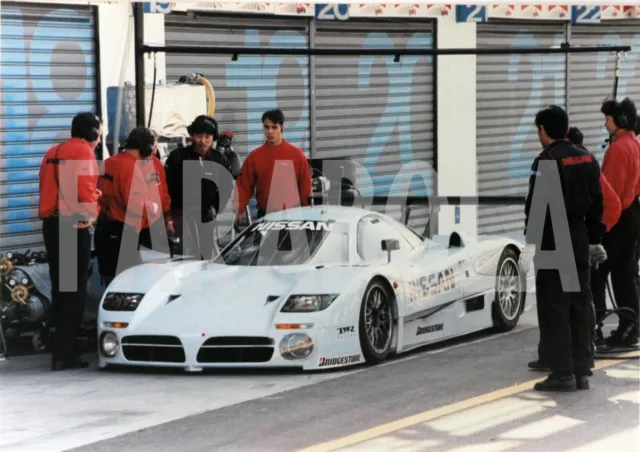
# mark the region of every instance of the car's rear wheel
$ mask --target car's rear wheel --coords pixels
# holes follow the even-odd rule
[[[362,302],[361,307],[359,327],[359,334],[360,342],[363,354],[367,363],[372,364],[377,364],[385,360],[390,352],[394,332],[393,309],[393,295],[386,285],[377,279],[371,281],[367,287]]]
[[[494,326],[497,331],[504,332],[512,330],[517,324],[523,309],[526,293],[526,278],[521,274],[518,262],[518,256],[514,250],[508,248],[503,251],[497,268],[495,294],[495,299],[492,308],[492,314]]]

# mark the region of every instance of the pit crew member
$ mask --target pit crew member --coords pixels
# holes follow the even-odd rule
[[[136,127],[127,138],[123,150],[105,161],[104,174],[100,176],[98,186],[103,194],[100,200],[100,215],[96,229],[95,246],[99,270],[104,285],[108,284],[121,271],[142,263],[139,252],[140,245],[151,248],[151,237],[149,228],[157,221],[162,221],[163,214],[161,196],[157,186],[158,179],[151,156],[154,150],[155,142],[154,134],[147,127]],[[135,238],[130,247],[126,241],[129,237]]]
[[[564,292],[560,271],[556,269],[536,269],[536,288],[538,317],[541,345],[549,362],[551,373],[546,380],[535,385],[534,389],[540,391],[569,391],[589,388],[588,376],[591,362],[589,301],[590,245],[598,249],[605,228],[602,223],[603,199],[598,161],[589,153],[573,145],[567,138],[569,122],[566,112],[560,106],[551,106],[538,112],[535,118],[535,123],[543,150],[535,159],[532,166],[525,206],[525,220],[526,254],[531,253],[532,247],[536,251],[556,250],[552,220],[549,215],[545,215],[541,244],[532,243],[529,228],[532,199],[537,183],[544,183],[544,175],[540,174],[539,163],[543,160],[554,160],[560,173],[564,202],[579,281],[579,290],[574,292]],[[533,267],[537,267],[535,255]]]
[[[236,214],[236,228],[251,198],[255,195],[257,203],[257,217],[261,218],[269,211],[277,211],[298,206],[307,206],[310,202],[309,198],[312,192],[312,180],[310,167],[306,156],[302,150],[287,141],[283,138],[285,118],[282,110],[277,109],[266,111],[262,117],[263,129],[266,140],[264,144],[252,151],[245,160],[236,181],[237,195],[235,200]],[[273,183],[274,174],[279,181]]]
[[[232,172],[225,155],[216,150],[216,142],[219,137],[219,130],[217,121],[210,116],[202,115],[197,117],[187,129],[192,139],[192,144],[186,147],[177,148],[170,153],[165,162],[166,176],[171,203],[172,214],[176,235],[183,240],[183,253],[199,255],[205,259],[211,259],[214,248],[214,240],[215,220],[221,207],[226,206],[233,190],[232,177],[229,187],[218,187],[210,178],[218,181],[223,180],[217,171],[221,169],[216,165],[213,174],[208,174],[208,168],[202,165],[198,166],[189,165],[196,173],[189,173],[188,177],[201,180],[201,200],[199,204],[189,196],[184,196],[185,185],[187,181],[183,180],[183,174],[184,162],[211,161],[220,165],[227,171]],[[189,248],[191,243],[195,249],[185,249],[184,244]],[[189,243],[185,243],[186,236],[190,237]]]
[[[601,171],[600,178],[603,194],[603,213],[602,220],[608,233],[617,222],[621,213],[620,201],[615,192],[607,181],[603,173]],[[538,348],[538,359],[529,363],[528,367],[534,370],[548,370],[549,366],[541,342]],[[583,133],[576,127],[570,127],[568,134],[568,139],[577,146],[587,151],[583,144]],[[590,309],[590,330],[592,334],[592,343],[596,343],[596,321],[595,306],[593,302],[593,298],[589,289]],[[593,249],[591,259],[596,262],[602,262],[606,259],[606,255],[597,254],[600,250],[599,248]],[[593,357],[592,358],[590,367],[593,368],[594,364]],[[595,351],[592,346],[592,356]]]
[[[640,221],[640,203],[637,198],[640,193],[640,143],[636,138],[634,130],[638,116],[635,105],[628,97],[620,102],[609,100],[603,103],[601,111],[605,116],[605,126],[611,137],[610,144],[603,158],[602,171],[620,200],[622,210],[619,221],[603,238],[603,243],[608,259],[593,272],[591,284],[596,310],[597,323],[600,331],[606,310],[606,280],[611,273],[612,290],[619,308],[626,308],[632,311],[633,321],[628,313],[620,316],[618,327],[603,343],[609,347],[622,346],[632,346],[638,344],[638,329],[639,295],[636,283],[638,278],[638,248]]]
[[[92,112],[80,112],[73,118],[71,126],[71,138],[64,143],[51,147],[44,156],[39,171],[39,217],[42,221],[43,236],[52,287],[52,317],[55,333],[52,339],[52,370],[84,368],[89,365],[76,353],[75,342],[80,330],[85,309],[91,254],[91,240],[90,229],[99,212],[97,182],[99,172],[95,155],[95,148],[100,143],[102,134],[102,120]],[[77,246],[75,274],[67,275],[65,269],[75,269],[66,258],[62,258],[64,250]],[[76,239],[76,245],[63,242]],[[74,288],[70,288],[68,282],[74,282]],[[61,261],[67,263],[61,267]]]

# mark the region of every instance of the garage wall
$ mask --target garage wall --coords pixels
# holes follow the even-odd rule
[[[285,113],[285,138],[301,148],[311,157],[326,158],[348,155],[365,168],[373,181],[376,195],[395,194],[406,197],[409,182],[412,195],[427,195],[434,183],[428,172],[426,183],[415,177],[413,182],[406,171],[400,171],[403,164],[420,160],[426,165],[434,164],[433,129],[433,67],[430,57],[402,57],[400,62],[394,62],[394,57],[315,57],[315,92],[310,91],[312,74],[308,56],[238,55],[237,62],[227,55],[166,55],[168,83],[189,72],[199,72],[212,82],[216,95],[216,117],[222,128],[231,128],[235,134],[235,148],[243,157],[264,142],[260,118],[265,110],[278,107]],[[345,23],[314,22],[307,18],[238,16],[218,14],[197,14],[195,19],[177,12],[165,16],[165,44],[170,45],[191,45],[264,46],[304,48],[309,46],[350,48],[377,47],[433,47],[433,32],[431,22],[364,21],[353,19]],[[413,212],[414,223],[424,226],[427,220],[425,208]],[[311,129],[312,97],[315,104],[315,142]],[[373,185],[357,185],[364,195],[373,194]],[[399,218],[399,208],[390,212]]]
[[[2,85],[0,104],[0,253],[12,250],[43,249],[41,223],[38,219],[38,172],[42,157],[48,148],[69,138],[72,117],[79,111],[87,110],[97,112],[97,64],[94,7],[72,5],[62,6],[25,4],[2,2],[0,35],[1,43],[0,77]]]
[[[525,196],[528,188],[528,177],[532,162],[541,149],[534,123],[535,114],[550,103],[565,107],[565,56],[561,54],[541,55],[478,55],[477,60],[477,126],[478,194],[486,196]],[[564,41],[564,23],[536,23],[491,21],[485,24],[478,24],[477,47],[532,46],[547,46],[558,45]],[[522,235],[524,227],[524,215],[523,206],[479,206],[478,211],[478,234],[499,234]]]
[[[328,158],[348,155],[366,169],[368,174],[357,186],[363,195],[400,196],[433,194],[434,174],[425,170],[407,171],[407,165],[421,162],[426,168],[434,163],[433,70],[432,57],[404,56],[396,63],[393,56],[317,56],[316,61],[316,158]],[[364,21],[351,19],[347,23],[315,22],[315,46],[319,48],[433,48],[433,27],[431,22]],[[427,208],[420,207],[413,210],[410,224],[423,228],[427,220]],[[400,219],[399,208],[373,206],[373,210],[382,210]]]
[[[234,130],[234,148],[243,158],[252,150],[264,143],[261,120],[264,111],[278,107],[285,113],[285,139],[309,153],[309,101],[308,56],[254,55],[239,55],[236,62],[228,55],[189,55],[167,54],[167,83],[176,83],[179,77],[192,72],[202,73],[214,86],[216,101],[216,118],[221,128]],[[165,45],[209,45],[243,47],[262,46],[304,48],[308,45],[308,21],[294,18],[258,17],[248,17],[240,18],[218,14],[214,15],[198,14],[195,19],[182,14],[174,13],[165,16]]]
[[[477,196],[476,119],[476,55],[442,55],[438,58],[437,109],[437,133],[438,193],[450,196]],[[439,48],[476,48],[477,25],[475,22],[457,22],[453,16],[438,20],[437,33],[437,43]],[[472,236],[477,234],[477,205],[443,205],[438,215],[438,234],[449,234],[453,231],[463,232]]]
[[[601,162],[605,150],[603,146],[608,135],[604,126],[604,117],[600,112],[600,107],[606,96],[612,97],[614,83],[615,53],[599,53],[597,54],[574,54],[569,56],[570,61],[569,111],[572,122],[584,133],[584,145],[597,156]],[[571,45],[631,45],[632,51],[621,62],[617,98],[621,100],[628,95],[640,108],[640,22],[636,21],[617,21],[611,24],[587,25],[572,25],[570,32]]]

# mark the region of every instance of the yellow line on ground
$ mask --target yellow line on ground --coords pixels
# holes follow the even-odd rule
[[[333,451],[340,448],[349,446],[409,427],[429,421],[447,415],[468,409],[532,389],[536,382],[545,380],[546,376],[501,389],[438,408],[433,409],[381,425],[350,435],[303,449],[297,452],[320,452]],[[594,370],[602,369],[622,362],[627,358],[640,357],[640,351],[635,351],[618,355],[617,358],[596,361]]]

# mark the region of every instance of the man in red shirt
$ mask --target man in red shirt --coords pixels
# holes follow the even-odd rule
[[[640,309],[636,282],[638,271],[638,259],[637,250],[640,239],[640,203],[637,198],[640,191],[640,143],[636,138],[634,130],[637,119],[637,112],[634,104],[628,97],[621,102],[610,100],[603,103],[601,111],[606,116],[605,125],[611,137],[610,145],[603,158],[602,172],[620,200],[621,212],[619,221],[603,238],[602,242],[608,257],[592,274],[591,286],[593,294],[599,332],[598,344],[611,347],[636,345],[638,341],[638,313]],[[628,311],[620,316],[618,328],[605,341],[602,337],[601,329],[606,310],[606,280],[611,273],[612,288],[618,307],[632,310],[636,320],[630,320]]]
[[[312,192],[312,181],[310,167],[306,156],[302,150],[283,139],[285,117],[281,110],[276,109],[265,112],[262,117],[263,128],[266,142],[251,152],[245,160],[236,181],[237,195],[235,200],[236,214],[236,223],[245,210],[251,198],[255,195],[257,204],[259,218],[272,211],[277,211],[298,206],[307,206],[310,202],[309,197]]]
[[[102,125],[100,118],[90,112],[83,112],[76,115],[72,121],[70,139],[49,149],[44,156],[39,170],[39,217],[42,221],[42,227],[51,283],[52,318],[56,333],[52,339],[52,370],[59,370],[88,367],[88,363],[82,360],[76,352],[75,342],[80,331],[85,309],[91,254],[91,241],[90,228],[93,221],[97,218],[99,210],[97,202],[100,194],[96,187],[99,172],[94,152],[101,139]]]
[[[603,195],[603,212],[602,221],[606,227],[606,232],[609,232],[619,220],[621,213],[621,207],[620,200],[603,173],[601,171],[600,179]],[[587,150],[583,144],[583,133],[576,127],[570,127],[567,138],[576,145],[581,148]]]
[[[100,200],[101,213],[96,231],[95,244],[100,273],[104,284],[109,284],[116,275],[126,269],[142,263],[138,249],[141,244],[152,249],[151,228],[164,216],[166,228],[162,228],[162,240],[166,239],[165,231],[173,231],[170,214],[170,204],[163,175],[164,171],[162,164],[154,163],[153,154],[156,144],[156,138],[150,129],[143,127],[137,127],[128,136],[123,151],[105,160],[104,174],[99,179],[98,186],[103,194]]]

